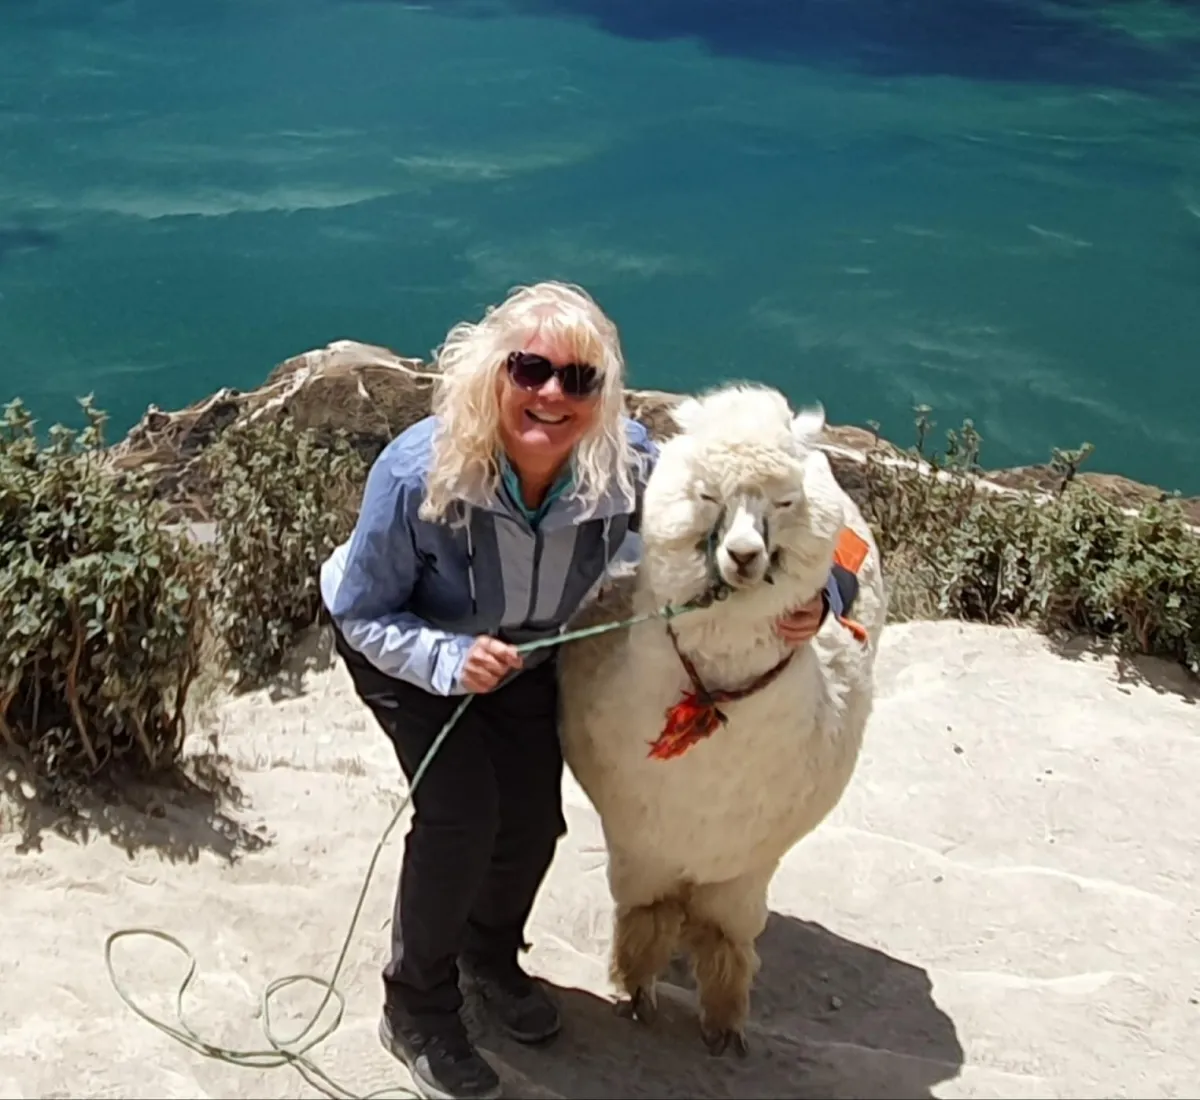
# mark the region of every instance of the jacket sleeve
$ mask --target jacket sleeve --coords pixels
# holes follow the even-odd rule
[[[460,676],[474,637],[439,630],[405,608],[417,579],[419,563],[409,517],[409,486],[395,473],[392,462],[377,461],[368,476],[359,518],[346,550],[341,578],[333,577],[326,603],[331,616],[349,644],[383,673],[439,695],[464,694]]]

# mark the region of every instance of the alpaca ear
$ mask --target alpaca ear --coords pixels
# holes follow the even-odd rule
[[[669,411],[671,418],[681,432],[687,433],[694,422],[701,409],[701,403],[694,397],[689,397],[671,407]]]
[[[802,445],[810,447],[816,443],[824,429],[826,422],[825,411],[823,405],[819,404],[801,409],[792,420],[791,429],[793,437]]]

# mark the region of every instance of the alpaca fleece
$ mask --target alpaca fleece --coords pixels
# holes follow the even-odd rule
[[[698,981],[703,1035],[712,1050],[744,1049],[750,987],[759,962],[753,946],[766,924],[768,887],[781,858],[835,808],[853,775],[872,705],[874,661],[887,610],[878,549],[862,514],[834,479],[827,458],[815,445],[825,422],[821,409],[792,413],[780,392],[736,384],[684,402],[675,412],[681,433],[666,442],[646,489],[642,557],[634,572],[618,577],[579,615],[577,625],[607,621],[669,603],[682,604],[706,591],[714,565],[734,588],[726,599],[672,621],[680,646],[709,690],[737,691],[780,663],[789,651],[774,630],[779,616],[810,601],[825,585],[844,526],[868,545],[852,616],[865,630],[860,639],[833,614],[763,690],[720,706],[728,721],[676,758],[653,759],[649,747],[662,733],[668,712],[693,688],[663,620],[566,645],[560,655],[563,755],[601,818],[609,855],[608,882],[617,909],[611,972],[639,1017],[653,1016],[655,979],[680,946],[690,953]],[[767,577],[740,577],[736,564],[754,555],[773,564]]]

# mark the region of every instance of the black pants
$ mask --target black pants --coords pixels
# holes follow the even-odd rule
[[[481,963],[511,967],[524,943],[525,926],[560,837],[566,832],[561,796],[563,765],[557,727],[557,685],[553,660],[524,672],[496,691],[476,696],[442,744],[413,795],[414,814],[404,850],[392,924],[392,955],[383,972],[387,1000],[429,1027],[437,1027],[462,1006],[457,960],[460,955]],[[441,697],[385,675],[349,647],[335,627],[335,640],[358,692],[392,742],[408,782],[462,697]]]

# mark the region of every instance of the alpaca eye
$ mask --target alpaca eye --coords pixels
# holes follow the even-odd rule
[[[797,502],[797,498],[793,497],[787,497],[774,501],[775,508],[786,509],[793,507]]]
[[[701,492],[699,495],[701,500],[707,503],[714,504],[714,505],[719,503],[716,497],[710,494]]]

